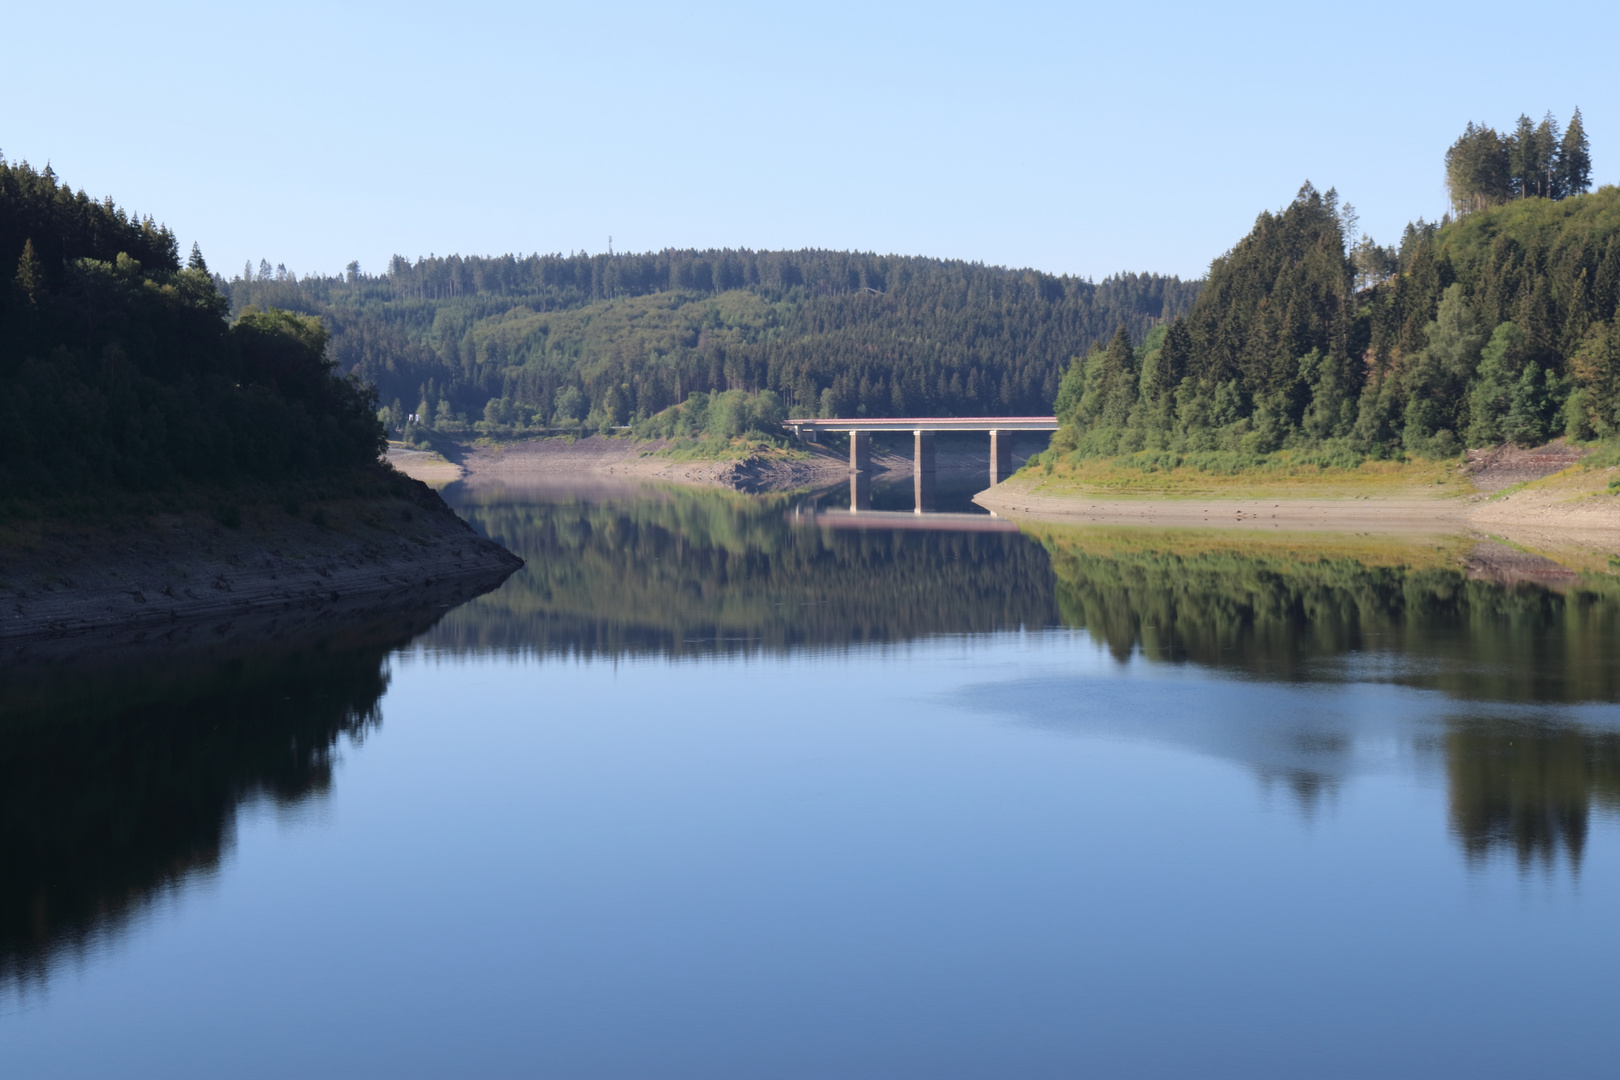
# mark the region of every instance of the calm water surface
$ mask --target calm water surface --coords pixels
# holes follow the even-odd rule
[[[1469,579],[1451,546],[1352,539],[1007,530],[991,518],[909,516],[904,492],[875,491],[865,520],[843,492],[815,500],[667,491],[451,492],[465,517],[530,560],[505,586],[460,608],[219,664],[14,681],[0,699],[0,1076],[1049,1077],[1613,1076],[1620,1040],[1620,586],[1602,569],[1541,584]],[[947,489],[941,510],[970,509]]]

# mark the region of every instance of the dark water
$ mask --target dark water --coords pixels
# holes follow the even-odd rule
[[[463,605],[215,662],[6,675],[0,701],[0,1076],[1112,1077],[1614,1076],[1620,1034],[1620,583],[1602,568],[1516,585],[1459,570],[1460,547],[1358,538],[1017,530],[986,516],[913,516],[905,491],[878,491],[852,515],[847,492],[809,500],[666,491],[454,494],[466,518],[529,560],[503,588]]]

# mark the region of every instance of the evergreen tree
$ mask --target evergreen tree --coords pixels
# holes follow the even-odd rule
[[[1557,122],[1549,110],[1534,131],[1532,159],[1535,169],[1536,194],[1542,197],[1556,199],[1561,197],[1556,184],[1558,172],[1558,152],[1560,137]]]
[[[1589,328],[1571,363],[1571,371],[1576,387],[1566,407],[1568,433],[1575,437],[1608,436],[1620,433],[1620,322],[1597,322]]]
[[[1476,374],[1469,391],[1469,411],[1470,421],[1466,434],[1466,445],[1473,447],[1490,446],[1505,439],[1506,424],[1523,358],[1524,334],[1510,321],[1498,325],[1482,352]]]
[[[199,247],[198,243],[194,242],[191,249],[187,262],[187,269],[197,271],[208,272],[208,268]]]
[[[1150,393],[1156,403],[1171,398],[1186,376],[1193,358],[1193,340],[1184,318],[1178,318],[1171,323],[1167,330],[1154,367]]]
[[[29,302],[0,302],[0,495],[170,488],[197,482],[228,486],[250,477],[279,481],[374,469],[383,442],[375,398],[352,380],[336,378],[325,353],[326,333],[319,320],[247,308],[233,326],[224,319],[229,305],[206,272],[183,269],[174,235],[166,228],[60,185],[52,172],[0,160],[0,256],[18,261],[13,285]]]
[[[25,295],[31,305],[37,305],[39,297],[45,286],[43,268],[36,254],[32,239],[25,239],[14,281]]]
[[[1508,414],[1503,426],[1503,434],[1509,440],[1521,446],[1533,446],[1544,442],[1549,434],[1549,420],[1556,407],[1554,388],[1539,365],[1532,363],[1525,365],[1513,387]]]
[[[1134,348],[1128,330],[1122,324],[1101,357],[1100,404],[1098,419],[1101,424],[1114,429],[1124,428],[1138,397],[1138,373]]]
[[[1590,150],[1578,106],[1574,111],[1560,144],[1556,166],[1556,185],[1561,197],[1586,193],[1590,188]]]
[[[1493,128],[1469,122],[1464,133],[1447,151],[1445,157],[1445,177],[1454,210],[1460,215],[1479,210],[1504,202],[1512,195],[1512,184],[1509,146]]]
[[[1534,194],[1538,172],[1535,156],[1536,143],[1534,122],[1525,114],[1521,113],[1509,142],[1509,169],[1511,177],[1512,196],[1522,198]]]

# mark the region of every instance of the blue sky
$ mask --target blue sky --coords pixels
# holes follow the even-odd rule
[[[669,246],[826,247],[954,257],[1101,277],[1121,269],[1197,275],[1250,227],[1257,212],[1285,204],[1306,178],[1356,204],[1364,231],[1389,242],[1409,219],[1445,211],[1440,156],[1470,118],[1505,128],[1521,113],[1583,111],[1599,184],[1620,181],[1620,82],[1612,56],[1620,4],[1106,5],[799,4],[531,5],[471,1],[456,4],[36,5],[7,15],[7,92],[0,104],[0,152],[54,167],[71,184],[162,219],[227,273],[262,257],[300,272],[333,272],[352,259],[379,270],[390,255],[598,250],[646,250]]]

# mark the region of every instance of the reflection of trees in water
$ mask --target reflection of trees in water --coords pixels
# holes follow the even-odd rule
[[[1498,851],[1512,853],[1524,869],[1538,863],[1550,868],[1561,849],[1572,867],[1578,867],[1586,844],[1590,808],[1595,805],[1620,813],[1620,734],[1585,731],[1572,726],[1542,726],[1516,722],[1479,722],[1460,724],[1444,739],[1449,783],[1451,826],[1471,860],[1479,861]]]
[[[1563,591],[1528,582],[1506,585],[1469,578],[1425,550],[1364,552],[1334,550],[1332,543],[1235,547],[1233,541],[1184,542],[1182,546],[1106,543],[1053,531],[1043,538],[1052,554],[1058,604],[1066,623],[1085,628],[1121,660],[1139,654],[1154,662],[1188,662],[1280,680],[1319,679],[1336,673],[1328,661],[1348,661],[1349,678],[1381,678],[1471,701],[1558,704],[1620,702],[1620,590],[1612,579],[1587,577]],[[1454,727],[1442,741],[1449,781],[1452,828],[1471,860],[1511,851],[1521,866],[1550,865],[1561,850],[1578,867],[1593,804],[1620,811],[1620,735],[1576,727],[1501,720],[1470,722]],[[1335,785],[1331,774],[1297,771],[1264,774],[1265,781],[1285,783],[1304,813]]]
[[[479,529],[528,561],[501,589],[451,612],[428,639],[438,647],[598,654],[651,653],[676,656],[905,640],[927,635],[1055,625],[1057,617],[1046,553],[1019,534],[868,530],[840,531],[795,527],[786,518],[786,500],[751,499],[724,492],[666,491],[650,495],[583,501],[464,500],[457,509]]]
[[[378,720],[377,706],[388,682],[384,657],[428,622],[420,619],[373,635],[368,643],[329,643],[264,657],[131,675],[76,675],[53,685],[8,685],[0,700],[0,917],[0,984],[43,980],[56,957],[84,950],[121,929],[143,908],[190,877],[215,867],[231,842],[235,810],[245,800],[263,796],[288,805],[324,792],[330,781],[335,748],[341,735],[357,739]]]
[[[1587,579],[1563,592],[1528,583],[1507,586],[1468,578],[1452,566],[1421,565],[1425,552],[1411,551],[1412,562],[1370,562],[1346,552],[1257,545],[1254,550],[1207,544],[1193,550],[1123,546],[1096,549],[1048,534],[1058,605],[1067,624],[1085,628],[1122,660],[1138,652],[1150,659],[1240,670],[1271,679],[1297,680],[1324,676],[1322,661],[1359,656],[1390,664],[1389,679],[1403,684],[1438,689],[1461,698],[1521,702],[1620,701],[1620,587],[1611,579]]]

